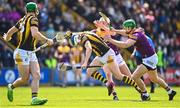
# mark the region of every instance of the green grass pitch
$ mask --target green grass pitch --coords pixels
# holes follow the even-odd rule
[[[173,87],[177,92],[177,94],[173,101],[168,101],[168,97],[166,91],[159,87],[157,87],[154,94],[151,94],[151,101],[146,102],[142,102],[141,103],[139,94],[132,88],[130,87],[116,87],[116,90],[118,94],[120,101],[114,101],[112,100],[112,96],[107,96],[107,89],[104,87],[69,87],[65,88],[55,87],[42,87],[40,88],[39,97],[43,97],[48,98],[49,102],[42,106],[30,106],[31,96],[31,89],[27,87],[16,88],[14,91],[14,101],[9,103],[6,97],[6,92],[7,92],[5,87],[0,87],[0,108],[121,108],[125,107],[134,108],[180,108],[180,87]]]

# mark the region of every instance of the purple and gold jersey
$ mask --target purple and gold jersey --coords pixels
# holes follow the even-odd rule
[[[112,49],[113,49],[113,50],[117,56],[119,54],[119,50],[117,46],[107,41],[106,40],[107,45]],[[110,36],[114,39],[116,38],[114,36]]]
[[[63,56],[61,57],[63,58],[59,59],[59,63],[60,62],[70,63],[70,56],[69,55],[70,51],[70,47],[66,45],[64,46],[59,46],[58,49],[57,49],[59,54]]]
[[[155,54],[155,51],[152,47],[148,41],[148,40],[145,35],[146,34],[144,34],[141,32],[136,32],[131,35],[134,35],[129,37],[129,38],[135,40],[136,42],[134,45],[136,49],[142,56],[142,58],[146,58],[151,56]]]

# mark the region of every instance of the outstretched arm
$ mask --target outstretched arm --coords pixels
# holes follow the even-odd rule
[[[124,42],[125,41],[119,41],[115,40],[110,37],[107,37],[106,40],[120,48],[127,48],[135,44],[136,41],[131,39],[128,39],[128,40]]]
[[[47,39],[49,38],[47,38],[39,32],[38,28],[34,26],[32,26],[31,29],[32,36],[43,43],[44,43],[49,40]]]
[[[115,29],[113,27],[111,31],[116,32],[116,34],[119,34],[123,36],[128,36],[128,35],[124,29]]]
[[[10,41],[12,37],[12,35],[18,31],[18,30],[14,25],[13,27],[9,29],[7,33],[3,35],[4,40],[6,41]]]
[[[39,32],[38,27],[38,19],[34,17],[34,18],[31,19],[30,24],[31,28],[30,29],[33,37],[42,42],[43,43],[47,43],[48,45],[52,45],[53,44],[53,40],[51,39],[46,38],[44,35]]]

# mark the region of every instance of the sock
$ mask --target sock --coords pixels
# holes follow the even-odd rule
[[[13,84],[12,83],[11,87],[13,90],[15,88]]]
[[[38,93],[34,93],[36,92],[32,93],[32,99],[37,98]]]
[[[142,91],[142,95],[149,96],[149,93],[148,95],[147,91],[143,92]]]
[[[152,82],[150,82],[151,87],[151,91],[154,91],[155,87],[155,84]]]
[[[172,89],[168,86],[165,88],[169,95],[170,94],[172,93]]]
[[[138,92],[142,92],[141,91],[137,85],[135,81],[127,76],[123,76],[123,77],[122,81],[126,84],[136,87],[135,88]]]
[[[114,97],[118,95],[117,94],[115,90],[114,89],[112,93]]]
[[[99,72],[96,71],[92,73],[91,76],[92,77],[95,79],[100,81],[106,84],[107,83],[107,79],[102,76]]]

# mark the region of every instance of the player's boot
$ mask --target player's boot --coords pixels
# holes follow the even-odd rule
[[[109,97],[112,93],[114,89],[113,90],[114,84],[113,82],[109,82],[107,85],[108,93],[108,95]]]
[[[172,91],[169,95],[168,93],[169,97],[169,101],[173,100],[174,96],[176,95],[176,91],[172,90]]]
[[[150,95],[146,96],[146,95],[141,94],[141,97],[142,101],[149,101],[150,99]]]
[[[115,101],[119,101],[116,91],[113,89],[112,96],[113,94],[113,100]]]
[[[32,98],[31,105],[41,105],[45,104],[48,100],[46,99],[42,99],[34,98],[33,100]]]
[[[114,96],[113,99],[115,101],[119,101],[119,100],[118,96]]]
[[[8,89],[7,93],[7,97],[10,102],[14,101],[13,100],[13,89],[11,88],[12,84],[8,84],[7,89]]]

